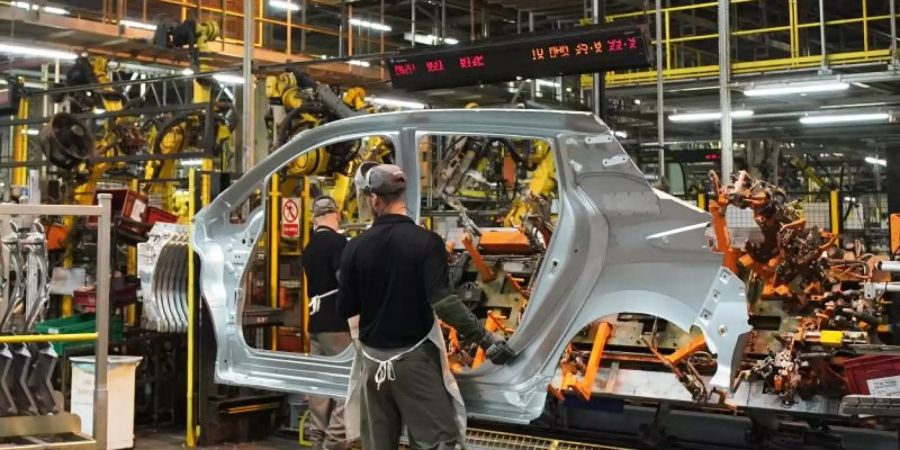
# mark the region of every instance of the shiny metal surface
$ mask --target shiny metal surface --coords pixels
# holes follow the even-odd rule
[[[241,310],[245,292],[241,287],[247,262],[263,227],[263,210],[256,210],[241,224],[231,224],[231,213],[275,171],[304,152],[335,142],[371,135],[386,136],[394,141],[398,163],[412,180],[420,180],[417,143],[423,134],[484,134],[545,139],[551,143],[558,166],[560,218],[525,316],[509,344],[520,354],[512,364],[500,367],[489,363],[457,376],[470,417],[523,424],[537,417],[543,409],[549,381],[554,376],[560,355],[571,338],[588,323],[606,315],[624,312],[654,314],[685,330],[697,325],[705,334],[710,350],[718,354],[719,367],[710,384],[726,389],[730,383],[732,357],[740,336],[749,330],[743,282],[721,266],[721,256],[709,250],[705,232],[710,214],[652,188],[604,124],[591,114],[549,111],[507,110],[433,110],[363,116],[338,121],[304,132],[254,167],[194,218],[193,243],[201,259],[201,290],[212,317],[218,343],[216,371],[217,382],[291,392],[345,396],[352,350],[335,357],[304,356],[249,348],[241,334]],[[411,217],[419,218],[420,186],[411,183],[406,198]]]

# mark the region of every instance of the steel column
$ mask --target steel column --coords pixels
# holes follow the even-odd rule
[[[301,0],[301,33],[300,40],[301,38],[300,49],[300,53],[305,54],[306,50],[307,28],[307,0]]]
[[[416,43],[415,39],[417,31],[416,30],[416,0],[411,0],[411,47],[415,47]]]
[[[593,114],[606,121],[604,104],[603,85],[603,73],[595,73],[593,76],[592,103]],[[600,0],[592,0],[592,23],[596,24],[600,24],[601,20],[600,7]]]
[[[469,12],[470,20],[470,41],[475,41],[475,0],[470,0]]]
[[[537,85],[536,80],[532,79],[530,85],[530,100],[535,101],[537,97]],[[529,11],[528,16],[528,22],[529,32],[534,32],[535,30],[534,12]]]
[[[890,21],[890,32],[891,44],[890,48],[892,63],[896,68],[899,59],[897,53],[897,34],[896,11],[896,7],[895,0],[890,0],[889,3],[890,13],[889,11]]]
[[[664,98],[663,49],[662,4],[661,0],[656,0],[655,5],[655,19],[656,59],[657,79],[656,83],[657,91],[657,102],[656,100],[657,109],[658,145],[659,172],[660,180],[666,175],[665,156],[665,150],[664,146],[665,140],[664,107]]]
[[[107,449],[108,421],[108,392],[107,388],[108,364],[108,350],[110,311],[109,302],[110,279],[111,225],[111,194],[103,193],[98,195],[98,201],[101,211],[98,223],[97,272],[97,290],[96,319],[98,338],[96,343],[94,411],[93,436],[99,449]]]
[[[441,0],[440,9],[441,18],[440,21],[440,32],[441,44],[444,44],[446,37],[446,0]]]
[[[826,23],[824,9],[824,0],[819,0],[820,29],[821,58],[821,72],[825,73],[829,72],[827,57],[826,36]]]
[[[254,39],[253,32],[253,19],[252,14],[253,0],[244,0],[244,23],[243,74],[244,84],[242,88],[242,145],[243,153],[240,171],[246,172],[254,165],[253,107],[253,94],[255,83],[252,71]]]
[[[718,22],[719,40],[718,44],[721,124],[721,178],[727,181],[733,169],[732,129],[730,81],[730,69],[731,65],[730,54],[730,0],[718,0]]]

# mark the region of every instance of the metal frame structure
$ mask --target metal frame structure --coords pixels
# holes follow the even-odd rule
[[[93,438],[97,448],[107,448],[108,424],[108,394],[107,385],[110,300],[109,302],[112,199],[111,194],[98,194],[98,205],[86,206],[58,205],[0,204],[0,216],[77,216],[98,217],[97,274],[96,332],[88,333],[53,335],[22,335],[0,336],[0,343],[51,342],[70,342],[95,340],[96,372],[94,392]],[[61,420],[70,420],[63,415]],[[33,419],[43,419],[39,416]]]
[[[217,341],[216,382],[290,392],[344,397],[347,389],[352,348],[335,357],[308,356],[250,348],[242,335],[241,311],[246,300],[245,272],[265,222],[262,207],[249,215],[243,224],[232,224],[231,213],[283,166],[303,153],[329,144],[374,135],[384,136],[394,142],[398,163],[412,180],[419,180],[418,141],[425,135],[472,134],[543,139],[550,143],[559,166],[560,218],[528,308],[509,344],[520,354],[512,364],[500,367],[487,363],[457,377],[471,417],[523,424],[539,416],[544,407],[547,387],[556,372],[558,359],[572,337],[593,320],[612,314],[628,312],[656,315],[687,331],[695,325],[703,331],[711,351],[718,354],[718,369],[710,384],[725,389],[730,386],[733,356],[742,335],[750,331],[743,282],[722,266],[721,256],[709,250],[705,233],[710,219],[709,214],[651,187],[603,122],[589,113],[513,110],[433,110],[354,117],[305,131],[253,168],[196,215],[192,230],[192,244],[201,258],[200,288],[212,319]],[[422,187],[416,184],[409,186],[406,201],[410,216],[419,219]]]
[[[756,73],[792,69],[826,67],[832,64],[843,64],[885,62],[893,62],[895,45],[882,49],[869,48],[869,25],[873,22],[886,21],[895,22],[895,17],[891,14],[872,16],[867,14],[869,0],[859,0],[863,14],[859,17],[830,20],[815,22],[801,22],[798,16],[797,0],[786,1],[788,23],[783,25],[750,29],[738,30],[728,27],[730,38],[768,35],[774,33],[789,33],[790,57],[747,61],[730,61],[732,74]],[[707,78],[714,79],[720,70],[718,65],[707,65],[692,67],[680,66],[675,57],[677,47],[685,43],[708,40],[719,40],[723,35],[721,28],[717,33],[672,37],[672,16],[677,13],[687,13],[703,9],[719,8],[722,3],[738,8],[741,4],[753,4],[755,0],[719,0],[687,5],[662,8],[664,35],[663,41],[665,61],[664,77],[666,81]],[[859,24],[862,28],[864,45],[862,50],[826,54],[801,56],[799,30],[818,27],[823,30],[829,26],[842,26]],[[607,73],[607,84],[612,87],[640,84],[648,85],[656,82],[656,70]],[[656,9],[608,15],[605,21],[628,20],[658,14]]]

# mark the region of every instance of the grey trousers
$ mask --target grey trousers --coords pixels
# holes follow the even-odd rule
[[[346,436],[343,416],[344,402],[328,397],[310,396],[309,400],[310,422],[310,438],[314,443],[323,445],[325,449],[340,448],[346,447]],[[310,341],[312,354],[326,356],[338,355],[351,345],[352,340],[349,332],[310,333]]]
[[[455,420],[456,413],[451,396],[447,391],[443,381],[439,349],[430,341],[426,341],[421,346],[393,362],[395,380],[386,380],[378,387],[374,379],[379,364],[363,356],[361,368],[361,442],[363,450],[398,450],[403,425],[406,426],[411,449],[452,449],[456,447],[459,435]],[[370,355],[380,359],[389,355],[375,350]]]

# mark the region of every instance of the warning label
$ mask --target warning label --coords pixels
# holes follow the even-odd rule
[[[894,376],[890,377],[880,378],[867,380],[867,384],[869,389],[870,395],[888,397],[896,397],[900,396],[900,376]]]
[[[282,236],[288,238],[296,238],[300,236],[300,210],[299,206],[300,202],[298,198],[284,198],[282,201],[281,213],[282,223]]]

